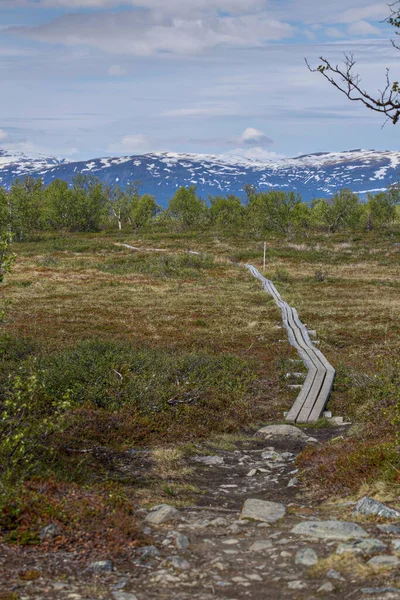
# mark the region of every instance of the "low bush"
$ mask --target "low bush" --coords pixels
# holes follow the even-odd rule
[[[132,273],[148,274],[149,275],[162,278],[185,277],[197,277],[201,270],[212,268],[214,265],[214,260],[212,256],[206,255],[198,255],[189,253],[177,254],[150,254],[136,253],[128,256],[114,257],[96,265],[98,269],[103,272],[121,275],[126,275]]]

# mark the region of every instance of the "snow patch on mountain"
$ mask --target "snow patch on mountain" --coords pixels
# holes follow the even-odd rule
[[[42,156],[29,157],[23,154],[10,154],[0,149],[0,185],[8,187],[15,178],[29,175],[42,178],[46,185],[57,177],[70,182],[77,173],[93,174],[109,185],[117,183],[123,188],[130,183],[141,182],[141,192],[154,194],[161,205],[165,205],[179,186],[197,185],[199,196],[235,194],[244,197],[244,185],[252,185],[261,190],[280,189],[298,191],[306,201],[316,197],[328,197],[345,186],[362,195],[386,189],[398,180],[398,167],[400,163],[400,152],[355,149],[341,152],[323,152],[295,157],[264,161],[228,155],[196,154],[167,152],[153,153],[137,156],[106,157],[77,162]]]

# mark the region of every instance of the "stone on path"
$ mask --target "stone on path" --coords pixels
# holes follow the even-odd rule
[[[327,582],[325,583],[319,587],[317,591],[320,593],[330,593],[334,591],[334,587],[332,583],[331,582]]]
[[[357,514],[370,515],[378,516],[389,519],[400,519],[400,512],[389,507],[384,504],[373,499],[367,496],[365,496],[358,502],[354,508],[353,512]]]
[[[291,589],[298,590],[303,589],[307,587],[307,585],[305,582],[298,580],[290,582],[289,582],[288,586],[290,590]]]
[[[183,558],[177,555],[176,555],[169,557],[165,562],[173,567],[174,569],[179,570],[186,570],[190,569],[190,563]]]
[[[345,540],[355,539],[368,537],[368,533],[357,524],[343,521],[330,520],[328,521],[310,521],[299,523],[292,529],[292,533],[300,535],[315,537],[315,538]]]
[[[257,436],[262,437],[274,436],[281,437],[288,437],[308,442],[312,441],[317,442],[316,438],[311,438],[300,429],[294,426],[285,424],[279,425],[272,425],[261,428],[256,434]]]
[[[146,522],[151,523],[156,525],[160,524],[176,519],[180,512],[175,508],[171,506],[166,504],[161,504],[163,505],[158,505],[152,508],[150,513],[146,516]]]
[[[388,534],[400,535],[400,527],[399,525],[389,524],[379,524],[381,525],[377,525],[378,529],[383,532],[383,533]]]
[[[247,519],[271,523],[279,520],[284,517],[286,510],[285,506],[280,503],[272,502],[256,499],[249,499],[245,501],[240,517],[242,519]]]
[[[190,542],[187,536],[177,531],[172,531],[168,533],[167,538],[167,542],[169,538],[173,539],[178,550],[185,550],[189,548]]]
[[[160,552],[155,546],[152,545],[148,546],[144,546],[136,549],[136,553],[140,555],[142,559],[146,559],[151,557],[155,557],[160,555]]]
[[[367,555],[373,554],[379,552],[385,551],[387,547],[384,543],[377,539],[366,539],[362,540],[357,540],[353,542],[349,543],[343,543],[339,544],[335,552],[340,555],[348,553],[352,554]]]
[[[194,458],[193,460],[199,463],[203,464],[207,466],[212,466],[224,464],[224,458],[216,455],[217,456],[199,456]]]
[[[318,561],[318,557],[314,549],[310,548],[305,548],[305,549],[298,551],[295,558],[295,563],[306,566],[311,566],[315,565]]]
[[[272,542],[270,540],[266,540],[262,541],[255,541],[249,549],[250,552],[260,552],[266,550],[270,550],[274,547],[273,546]]]
[[[396,567],[400,565],[400,560],[398,557],[387,555],[379,555],[370,559],[367,563],[367,565],[371,566],[388,568],[392,568]]]
[[[122,592],[112,592],[112,597],[113,595],[114,600],[138,600],[136,595],[132,593]]]
[[[109,560],[105,560],[101,561],[95,561],[89,564],[88,569],[88,570],[92,571],[96,573],[107,572],[112,572],[113,570],[113,563]]]

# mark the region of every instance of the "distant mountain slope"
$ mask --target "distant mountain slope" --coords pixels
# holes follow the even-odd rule
[[[15,178],[29,175],[42,178],[46,184],[58,177],[70,182],[77,173],[91,173],[107,184],[117,184],[124,188],[129,182],[141,181],[141,193],[152,193],[164,207],[178,187],[196,185],[200,196],[235,194],[243,197],[243,187],[249,183],[261,190],[267,190],[272,188],[298,191],[306,201],[316,197],[328,197],[345,186],[362,195],[386,189],[399,179],[400,151],[351,150],[338,153],[321,153],[302,156],[295,158],[264,162],[227,156],[165,153],[160,153],[112,158],[99,158],[88,161],[74,162],[44,157],[31,158],[22,154],[12,155],[0,149],[0,185],[8,187]]]

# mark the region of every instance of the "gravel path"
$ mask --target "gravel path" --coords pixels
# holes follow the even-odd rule
[[[270,429],[265,428],[258,439],[251,438],[238,444],[235,450],[220,450],[209,456],[197,456],[186,460],[194,469],[193,481],[201,490],[196,505],[178,510],[165,504],[149,512],[142,509],[143,529],[149,540],[148,545],[133,551],[130,560],[112,564],[99,555],[98,562],[78,568],[70,555],[59,553],[42,554],[27,550],[25,567],[40,569],[42,576],[32,581],[20,582],[13,570],[13,554],[3,548],[0,565],[4,593],[0,592],[0,599],[101,600],[200,600],[285,599],[308,600],[328,598],[388,600],[392,598],[400,599],[396,584],[400,575],[400,560],[395,549],[400,547],[400,527],[393,521],[362,520],[350,512],[355,508],[350,505],[332,507],[317,506],[307,500],[308,494],[297,481],[296,456],[306,443],[319,443],[307,439],[309,434],[321,439],[338,434],[338,428],[287,435],[269,436]],[[6,590],[16,595],[5,595]]]

